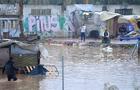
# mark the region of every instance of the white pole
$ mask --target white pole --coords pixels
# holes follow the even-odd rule
[[[64,90],[64,56],[62,56],[62,90]]]

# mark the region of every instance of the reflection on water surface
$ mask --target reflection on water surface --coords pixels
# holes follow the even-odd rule
[[[135,90],[133,89],[140,86],[140,66],[137,65],[137,55],[132,59],[130,59],[130,56],[132,49],[128,49],[120,47],[113,48],[113,52],[111,53],[103,52],[101,48],[99,47],[84,46],[76,47],[78,46],[73,47],[67,46],[46,46],[48,49],[49,54],[49,58],[46,60],[40,62],[46,65],[55,65],[57,68],[59,72],[59,76],[52,75],[48,73],[46,77],[42,76],[33,76],[18,75],[19,80],[16,82],[8,82],[5,75],[1,75],[0,80],[0,90],[62,90],[61,79],[61,70],[62,72],[61,65],[61,57],[64,56],[65,68],[65,90],[103,90],[112,86],[116,86],[120,90]]]

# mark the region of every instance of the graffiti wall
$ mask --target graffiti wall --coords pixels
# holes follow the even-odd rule
[[[53,31],[53,32],[62,31],[68,31],[68,25],[67,20],[68,22],[67,17],[63,16],[35,16],[29,15],[31,16],[25,16],[23,21],[25,22],[23,24],[24,28],[24,32],[27,33],[33,32],[38,33]]]
[[[1,18],[0,23],[0,38],[4,38],[15,37],[19,37],[20,36],[20,32],[19,28],[18,19],[14,18]]]

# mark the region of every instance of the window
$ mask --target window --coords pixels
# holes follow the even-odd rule
[[[76,0],[76,4],[83,4],[84,3],[83,0]]]
[[[115,13],[118,13],[124,15],[132,15],[133,13],[133,9],[115,9]]]
[[[31,11],[31,15],[51,15],[51,9],[32,9]]]

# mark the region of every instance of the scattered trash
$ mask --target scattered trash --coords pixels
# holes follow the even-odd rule
[[[101,49],[105,52],[112,52],[113,50],[114,49],[109,46],[108,46]]]
[[[54,65],[45,65],[44,67],[48,70],[47,77],[58,77],[59,76],[59,72],[56,66]]]

